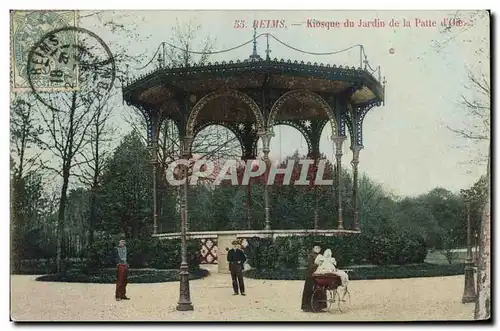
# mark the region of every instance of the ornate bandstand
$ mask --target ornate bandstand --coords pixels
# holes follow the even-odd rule
[[[193,138],[202,130],[211,125],[221,125],[232,131],[241,144],[243,161],[257,158],[257,141],[261,138],[264,162],[269,162],[270,143],[274,136],[273,127],[277,125],[289,125],[301,132],[307,143],[309,157],[317,162],[320,156],[319,143],[324,126],[330,126],[335,154],[335,208],[337,212],[329,230],[339,232],[360,232],[358,192],[358,174],[359,154],[363,146],[363,121],[367,112],[383,103],[385,82],[381,82],[380,67],[376,78],[376,70],[370,69],[363,47],[359,45],[360,62],[358,67],[351,67],[269,58],[269,45],[263,59],[256,52],[256,39],[254,34],[252,55],[243,61],[216,62],[198,66],[185,65],[178,67],[168,67],[163,62],[153,71],[130,81],[123,89],[123,97],[127,104],[138,108],[147,120],[148,141],[152,150],[153,178],[157,179],[157,153],[159,128],[166,119],[173,121],[177,127],[183,158],[191,159]],[[343,203],[340,189],[343,146],[348,134],[351,142],[353,181],[352,185],[353,227],[346,228],[343,219]],[[183,261],[181,267],[181,297],[178,308],[188,310],[190,306],[186,256],[186,235],[193,237],[196,233],[188,234],[187,182],[181,200],[181,232]],[[276,235],[270,216],[268,185],[264,185],[264,205],[265,210],[262,231],[246,231],[256,232]],[[154,232],[157,236],[157,184],[154,180],[153,221]],[[184,166],[184,175],[189,170]]]

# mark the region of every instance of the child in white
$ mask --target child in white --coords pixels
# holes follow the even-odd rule
[[[342,270],[338,270],[336,267],[337,263],[334,257],[332,257],[332,253],[330,249],[326,249],[323,255],[318,255],[315,261],[315,264],[319,265],[315,273],[316,274],[327,274],[329,273],[337,275],[341,278],[341,286],[346,288],[349,281],[348,276],[346,272]]]
[[[330,249],[327,249],[324,253],[324,255],[319,254],[316,258],[315,260],[315,264],[317,264],[318,268],[316,269],[315,274],[326,274],[331,273],[331,274],[335,273],[336,269],[335,264],[336,266],[336,260],[332,257],[332,253]]]

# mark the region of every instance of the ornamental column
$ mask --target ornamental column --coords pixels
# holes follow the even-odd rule
[[[158,181],[158,148],[159,130],[157,120],[153,120],[151,125],[151,136],[152,140],[151,145],[152,148],[151,153],[151,160],[153,179],[153,233],[157,235],[158,221],[158,187],[157,189]]]
[[[314,229],[317,230],[319,229],[319,224],[318,203],[318,186],[315,181],[316,181],[316,179],[318,168],[319,152],[314,151],[314,152],[309,156],[313,158],[313,164],[312,179],[314,203],[315,203],[314,208]]]
[[[183,166],[183,176],[184,180],[183,187],[183,193],[181,199],[181,254],[180,277],[180,293],[177,310],[182,311],[187,311],[194,310],[190,297],[189,272],[189,267],[187,259],[187,242],[188,220],[188,201],[187,197],[188,191],[188,177],[189,161],[191,154],[191,144],[194,137],[186,136],[182,138],[182,158],[187,161]]]
[[[263,160],[266,164],[265,177],[264,193],[265,215],[265,230],[271,230],[270,221],[269,197],[268,189],[268,185],[267,181],[269,176],[270,164],[269,156],[270,148],[270,141],[274,134],[272,131],[266,131],[257,134],[262,139],[263,145],[263,154],[264,152]]]
[[[354,226],[354,230],[360,231],[359,210],[358,186],[358,172],[359,156],[360,150],[364,147],[359,145],[355,145],[350,147],[353,152],[353,158],[351,162],[351,166],[353,167],[353,175],[352,198],[352,203],[354,212],[353,216]]]
[[[332,140],[333,140],[335,144],[336,170],[336,183],[337,191],[336,189],[337,197],[337,204],[338,216],[337,229],[344,229],[343,222],[342,194],[341,183],[342,185],[341,174],[341,159],[343,154],[342,150],[343,144],[346,139],[346,136],[332,136]]]
[[[249,178],[249,181],[247,187],[247,226],[248,230],[251,230],[252,221],[251,212],[252,201],[251,190],[251,184],[252,178]],[[248,164],[247,164],[249,160],[254,160],[255,158],[256,157],[252,154],[248,154],[248,153],[242,157],[243,161],[245,161],[245,163],[248,167]]]

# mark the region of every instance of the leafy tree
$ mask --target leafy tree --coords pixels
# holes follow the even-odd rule
[[[129,238],[138,238],[150,235],[150,227],[146,221],[151,212],[150,201],[152,201],[151,178],[152,174],[149,170],[149,153],[139,137],[136,134],[132,133],[123,138],[122,142],[116,149],[113,155],[105,168],[102,180],[102,191],[101,201],[102,205],[101,214],[102,223],[97,228],[112,233],[120,233],[124,234]]]

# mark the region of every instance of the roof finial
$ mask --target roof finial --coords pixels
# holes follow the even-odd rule
[[[266,60],[270,60],[270,56],[269,55],[271,52],[269,45],[269,34],[266,34],[267,43],[267,47],[265,53],[266,51]]]
[[[253,61],[261,60],[261,57],[258,55],[257,50],[257,38],[256,27],[254,27],[253,40],[253,50],[252,55],[250,55],[249,59]]]
[[[256,27],[254,27],[253,42],[253,51],[252,56],[256,57],[258,56],[257,52],[257,48],[256,31]]]

